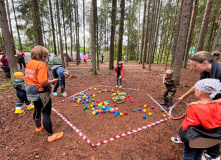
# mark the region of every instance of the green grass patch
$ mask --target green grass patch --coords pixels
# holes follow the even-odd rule
[[[13,87],[13,85],[10,81],[9,83],[4,83],[0,86],[0,90],[5,90],[5,89]]]

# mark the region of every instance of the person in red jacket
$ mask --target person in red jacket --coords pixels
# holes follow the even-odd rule
[[[183,122],[182,123],[177,136],[176,138],[184,143],[184,150],[183,159],[186,160],[201,160],[203,150],[201,149],[190,148],[189,145],[189,141],[193,140],[197,138],[202,137],[216,139],[220,139],[221,137],[221,104],[218,103],[213,101],[214,97],[221,92],[221,85],[220,80],[207,78],[208,79],[203,79],[199,81],[195,84],[195,95],[199,100],[199,101],[191,103],[188,109]]]
[[[22,68],[22,63],[24,67],[25,68],[26,68],[25,59],[24,58],[25,56],[24,52],[23,52],[19,49],[18,48],[17,56],[19,61],[20,67],[21,70]]]
[[[123,62],[121,61],[119,61],[117,67],[115,69],[115,74],[117,78],[117,83],[116,87],[120,86],[118,87],[121,88],[122,88],[122,81],[124,70],[123,66]],[[120,80],[120,84],[119,86],[119,82]]]

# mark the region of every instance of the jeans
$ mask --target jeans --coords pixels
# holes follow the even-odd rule
[[[207,154],[214,158],[218,157],[219,155],[220,157],[220,144],[218,144],[212,147],[208,148],[207,149]]]
[[[201,160],[203,151],[203,149],[190,148],[189,145],[189,143],[185,143],[183,146],[183,160]]]

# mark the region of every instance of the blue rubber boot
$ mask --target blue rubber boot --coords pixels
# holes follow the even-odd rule
[[[59,95],[55,92],[51,93],[54,95],[52,96],[57,96]]]

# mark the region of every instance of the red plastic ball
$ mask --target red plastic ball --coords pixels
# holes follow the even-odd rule
[[[128,115],[128,112],[123,113],[126,115]]]
[[[93,94],[90,94],[91,97]]]
[[[155,107],[153,106],[150,108],[155,109]]]
[[[117,105],[118,104],[114,104],[115,108]]]
[[[128,95],[128,98],[130,98],[130,95]]]
[[[100,113],[104,113],[104,111],[102,109]]]
[[[142,107],[142,104],[140,104],[140,107]]]

